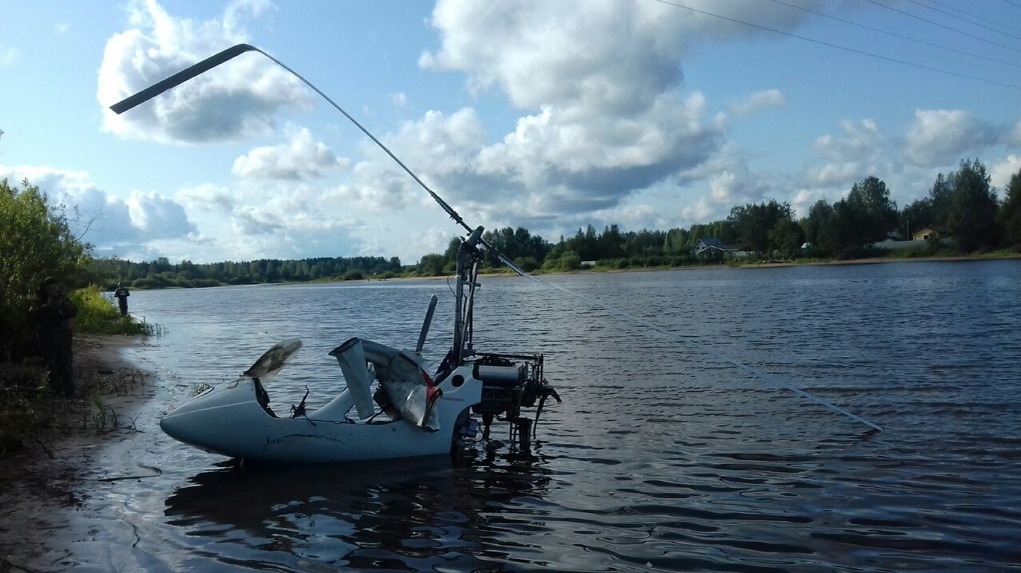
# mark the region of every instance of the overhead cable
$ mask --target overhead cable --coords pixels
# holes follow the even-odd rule
[[[754,28],[845,51],[891,62],[960,78],[1008,88],[1021,91],[1021,85],[1006,83],[954,72],[947,70],[882,55],[803,36],[796,34],[710,12],[685,5],[675,1],[665,0],[656,0],[657,2],[678,8]]]

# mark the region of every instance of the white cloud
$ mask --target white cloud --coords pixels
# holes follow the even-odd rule
[[[1018,121],[1013,127],[1007,135],[1006,140],[1006,144],[1014,146],[1021,146],[1021,121]]]
[[[885,147],[885,141],[876,122],[868,119],[857,122],[846,120],[840,122],[840,126],[843,132],[843,137],[837,138],[827,134],[816,139],[813,146],[820,154],[829,159],[840,161],[865,159]]]
[[[279,216],[273,213],[258,209],[252,206],[243,206],[232,216],[232,223],[235,233],[247,236],[269,234],[273,232],[284,228],[283,222]]]
[[[686,221],[701,222],[705,222],[713,219],[717,212],[718,207],[710,203],[707,198],[701,197],[693,203],[687,206],[682,209],[682,216]]]
[[[137,235],[147,240],[152,240],[179,237],[195,231],[195,227],[189,220],[184,208],[172,199],[165,198],[153,192],[146,192],[132,191],[130,197],[123,203],[127,205],[132,227],[136,230]]]
[[[819,186],[828,187],[844,185],[854,181],[859,178],[863,170],[860,164],[855,161],[848,161],[844,162],[833,162],[827,163],[813,170],[809,174],[809,181]]]
[[[153,242],[166,239],[183,239],[198,231],[195,224],[190,220],[182,205],[173,200],[151,192],[132,191],[127,201],[115,197],[95,186],[87,173],[53,169],[46,167],[5,167],[0,164],[0,176],[19,182],[25,179],[45,192],[52,205],[64,205],[73,210],[68,212],[72,227],[85,241],[96,245],[96,255],[105,256],[116,254],[122,257],[142,257],[153,252],[150,248]]]
[[[132,0],[128,6],[130,23],[135,27],[114,35],[107,42],[99,71],[97,96],[104,109],[103,129],[124,137],[171,142],[195,142],[239,139],[253,134],[266,133],[274,124],[274,113],[282,107],[294,105],[307,105],[310,93],[298,79],[263,56],[251,53],[243,54],[218,67],[215,72],[203,74],[121,115],[113,114],[109,106],[219,51],[248,40],[243,24],[247,16],[258,16],[271,5],[267,2],[238,1],[228,5],[222,19],[203,22],[171,17],[155,0]]]
[[[843,133],[839,136],[828,134],[820,136],[813,142],[813,148],[823,160],[806,168],[801,185],[816,188],[834,188],[849,191],[853,182],[874,174],[890,174],[893,170],[892,166],[895,162],[888,139],[881,131],[876,122],[870,119],[865,119],[857,122],[848,120],[841,121],[839,125]]]
[[[736,177],[734,173],[727,171],[723,171],[709,180],[710,197],[715,203],[722,204],[731,204],[734,197],[736,186]]]
[[[916,110],[914,122],[908,131],[906,138],[905,157],[913,163],[923,166],[931,166],[962,158],[965,154],[974,153],[998,142],[1001,136],[996,129],[963,110]]]
[[[777,108],[786,105],[786,98],[777,88],[753,93],[743,101],[737,103],[731,106],[731,111],[735,116],[744,117],[754,115],[766,109]]]
[[[678,87],[682,78],[679,62],[692,40],[754,35],[761,31],[662,3],[633,0],[588,0],[580,11],[577,4],[539,0],[497,3],[474,0],[439,0],[430,20],[442,37],[440,49],[422,54],[419,65],[432,69],[457,70],[468,73],[470,85],[476,89],[500,88],[519,108],[534,109],[547,104],[562,106],[572,101],[589,110],[626,114],[649,106],[664,92]],[[798,11],[779,11],[767,5],[728,6],[710,2],[695,2],[722,16],[742,19],[781,29],[797,25],[804,17]]]
[[[230,188],[207,184],[203,184],[195,187],[179,190],[176,194],[175,198],[190,210],[218,213],[230,213],[237,204],[237,200],[232,194]]]
[[[687,172],[697,171],[720,151],[725,136],[722,115],[707,119],[706,100],[700,93],[683,95],[681,63],[689,42],[756,34],[753,30],[663,4],[614,0],[588,2],[582,12],[569,4],[533,1],[504,3],[442,1],[437,4],[431,22],[441,35],[441,47],[421,55],[421,67],[466,72],[471,90],[500,89],[518,109],[526,110],[511,134],[479,151],[476,172],[461,174],[467,182],[488,184],[488,200],[523,225],[545,225],[551,217],[594,211],[608,212],[636,193]],[[784,96],[776,89],[755,93],[739,106],[743,114],[784,104]],[[760,21],[779,28],[795,26],[802,18],[790,12],[752,7]],[[741,195],[757,196],[763,190],[748,177],[740,182]],[[731,8],[713,6],[713,11],[735,16]],[[732,193],[717,186],[717,195]]]
[[[1021,172],[1021,155],[1009,154],[1003,161],[992,166],[989,172],[991,185],[997,188],[1000,192],[1001,200],[1003,197],[1003,192],[1009,184],[1012,177]]]
[[[20,59],[20,52],[17,48],[10,47],[0,49],[0,67],[12,65]]]
[[[320,178],[333,171],[347,167],[349,161],[338,158],[324,143],[315,140],[308,128],[301,128],[293,132],[289,143],[275,146],[260,147],[252,150],[247,154],[236,159],[232,171],[235,176],[248,179],[303,180]]]

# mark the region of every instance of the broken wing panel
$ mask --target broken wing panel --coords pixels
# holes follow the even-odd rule
[[[352,338],[330,353],[337,358],[349,387],[353,393],[360,417],[364,418],[371,414],[371,392],[367,364],[372,364],[376,378],[390,402],[403,418],[424,429],[437,430],[440,426],[433,406],[442,393],[432,385],[432,381],[415,358],[400,350],[368,340]],[[363,405],[367,407],[368,415],[361,410]]]
[[[366,360],[362,340],[355,337],[348,340],[329,353],[329,355],[336,357],[354,401],[356,409],[360,418],[364,419],[373,415],[374,411],[370,387],[371,381],[366,366]]]

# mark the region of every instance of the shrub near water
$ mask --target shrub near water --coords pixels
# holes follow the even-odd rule
[[[91,286],[71,292],[70,297],[78,307],[79,312],[74,321],[74,329],[76,333],[140,335],[152,335],[152,326],[144,321],[136,322],[129,316],[121,316],[118,310],[108,298],[104,297],[97,286]]]
[[[44,372],[40,367],[25,363],[8,363],[0,363],[0,459],[10,452],[20,450],[30,445],[38,446],[47,451],[42,429],[54,426],[51,418],[53,410],[52,393],[47,386]],[[131,335],[154,335],[155,325],[144,322],[136,322],[129,316],[122,317],[111,301],[103,296],[98,287],[93,286],[72,291],[69,296],[78,307],[79,312],[73,322],[74,334]],[[102,404],[99,394],[105,393],[103,380],[93,379],[90,373],[83,374],[76,369],[77,391],[84,396],[91,396],[93,401]],[[97,406],[105,424],[106,407]]]

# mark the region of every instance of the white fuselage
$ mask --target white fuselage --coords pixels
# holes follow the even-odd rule
[[[271,416],[256,400],[256,380],[243,377],[208,390],[166,415],[159,423],[163,431],[177,440],[217,454],[254,461],[309,463],[383,459],[445,454],[451,451],[455,422],[461,413],[481,400],[482,382],[472,376],[472,364],[468,363],[457,368],[438,385],[442,393],[435,406],[440,428],[434,431],[422,428],[403,418],[390,420],[381,414],[380,420],[356,421],[347,416],[355,403],[350,391],[346,389],[327,405],[305,416],[286,418]]]

